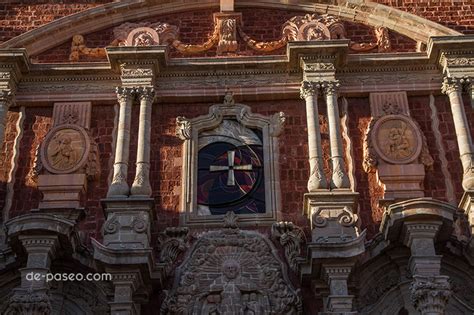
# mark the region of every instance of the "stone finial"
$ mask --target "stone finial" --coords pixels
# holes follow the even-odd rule
[[[223,104],[228,106],[235,105],[235,101],[233,96],[233,92],[229,91],[228,90],[225,94]]]
[[[223,222],[223,227],[226,228],[237,229],[238,227],[238,217],[233,211],[229,211],[224,215]]]

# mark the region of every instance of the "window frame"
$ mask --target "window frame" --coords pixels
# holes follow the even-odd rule
[[[183,158],[182,169],[182,185],[180,203],[180,225],[189,226],[221,226],[224,215],[198,215],[197,196],[199,139],[200,133],[217,128],[224,119],[233,119],[248,128],[261,130],[263,144],[265,199],[265,213],[251,214],[237,214],[240,226],[270,225],[280,220],[281,216],[281,198],[279,174],[279,147],[278,138],[284,128],[285,116],[282,111],[268,116],[253,113],[248,105],[238,104],[217,104],[210,106],[208,114],[189,119],[182,116],[176,117],[176,134],[180,139],[184,140],[182,154]]]

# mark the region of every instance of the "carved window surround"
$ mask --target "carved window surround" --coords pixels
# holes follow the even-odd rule
[[[242,104],[237,104],[231,99],[226,101],[222,104],[217,104],[210,107],[209,114],[190,119],[181,116],[177,118],[177,136],[184,140],[183,151],[182,186],[180,225],[217,225],[221,226],[224,215],[198,215],[197,207],[198,167],[199,136],[201,132],[217,128],[224,119],[234,119],[245,127],[261,130],[263,137],[264,170],[265,186],[265,213],[257,214],[239,214],[239,222],[243,225],[252,225],[261,224],[270,225],[279,219],[281,208],[279,174],[279,158],[278,137],[282,130],[285,118],[282,112],[269,116],[264,116],[252,113],[250,107]]]

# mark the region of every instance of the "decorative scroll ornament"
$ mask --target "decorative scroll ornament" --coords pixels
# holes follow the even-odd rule
[[[198,315],[211,314],[292,314],[297,315],[302,314],[302,304],[299,292],[293,288],[271,242],[262,235],[253,231],[245,231],[237,229],[223,229],[205,233],[200,236],[189,251],[190,255],[177,270],[174,287],[167,295],[161,307],[161,314],[194,314]]]
[[[370,43],[360,43],[350,42],[350,49],[357,52],[367,52],[373,50],[377,48],[377,52],[391,52],[391,45],[388,28],[384,27],[376,27],[374,30],[377,41]]]
[[[300,255],[301,251],[301,246],[305,243],[306,239],[305,235],[302,229],[291,222],[280,222],[272,224],[272,237],[278,241],[284,247],[285,251],[285,256],[290,267],[294,272],[298,272],[299,268],[298,262],[303,259]]]
[[[320,16],[316,14],[307,14],[304,16],[296,16],[287,21],[283,26],[283,34],[288,41],[311,41],[316,40],[339,39],[345,39],[345,29],[343,23],[338,20],[335,16],[326,14]]]
[[[191,133],[191,124],[189,120],[183,116],[178,116],[176,119],[176,127],[175,134],[182,140],[184,140],[191,139],[192,134]]]
[[[164,270],[166,275],[169,275],[173,269],[173,265],[180,254],[186,250],[189,246],[188,241],[188,234],[189,230],[185,227],[172,227],[168,228],[158,236],[158,241],[160,245],[160,263],[164,264]]]
[[[177,26],[164,23],[152,23],[148,22],[136,23],[125,23],[115,28],[114,33],[115,39],[107,46],[139,46],[170,45],[183,54],[195,54],[205,52],[217,45],[217,55],[223,55],[236,53],[239,47],[238,36],[253,50],[260,52],[272,52],[284,47],[290,41],[314,41],[346,38],[346,33],[344,25],[336,16],[328,14],[321,15],[313,14],[307,14],[303,16],[295,16],[283,24],[281,38],[274,41],[263,41],[259,42],[253,39],[243,31],[241,13],[221,13],[214,13],[214,31],[203,44],[185,44],[179,40],[179,30]],[[391,50],[391,46],[387,27],[376,27],[375,34],[377,39],[376,43],[351,43],[350,48],[355,51],[364,52],[378,48],[378,52],[387,52]],[[78,61],[82,55],[94,58],[106,58],[105,48],[90,48],[86,46],[84,37],[80,35],[75,35],[72,40],[70,61]]]

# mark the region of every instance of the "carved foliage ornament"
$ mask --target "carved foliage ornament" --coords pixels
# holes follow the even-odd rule
[[[300,259],[303,259],[300,255],[302,247],[306,240],[304,232],[301,228],[291,222],[279,222],[272,225],[272,237],[279,242],[284,247],[285,251],[285,256],[290,267],[294,272],[298,272],[299,268],[298,263]]]
[[[259,42],[253,39],[244,32],[241,21],[241,13],[215,13],[214,18],[214,31],[203,44],[184,44],[179,39],[179,30],[177,26],[161,23],[144,22],[140,23],[125,23],[114,29],[115,39],[107,46],[139,46],[170,45],[183,54],[194,54],[207,51],[217,45],[217,55],[222,55],[230,53],[236,53],[238,49],[238,36],[253,50],[261,52],[272,52],[285,46],[290,41],[314,41],[346,38],[345,26],[336,16],[328,14],[321,15],[313,14],[307,14],[303,16],[295,16],[283,24],[281,38],[274,41],[265,41]],[[364,52],[377,48],[379,52],[387,52],[391,50],[391,46],[387,27],[376,27],[375,34],[377,39],[376,43],[357,43],[351,42],[350,47],[353,51]],[[72,40],[70,61],[79,61],[81,55],[97,58],[104,58],[106,54],[105,48],[90,48],[86,46],[85,40],[82,35],[75,35]]]
[[[302,314],[301,294],[292,287],[278,257],[274,255],[275,250],[270,241],[257,232],[234,229],[224,229],[205,233],[199,238],[190,250],[187,258],[177,270],[174,288],[167,295],[161,309],[161,314],[295,314]]]

